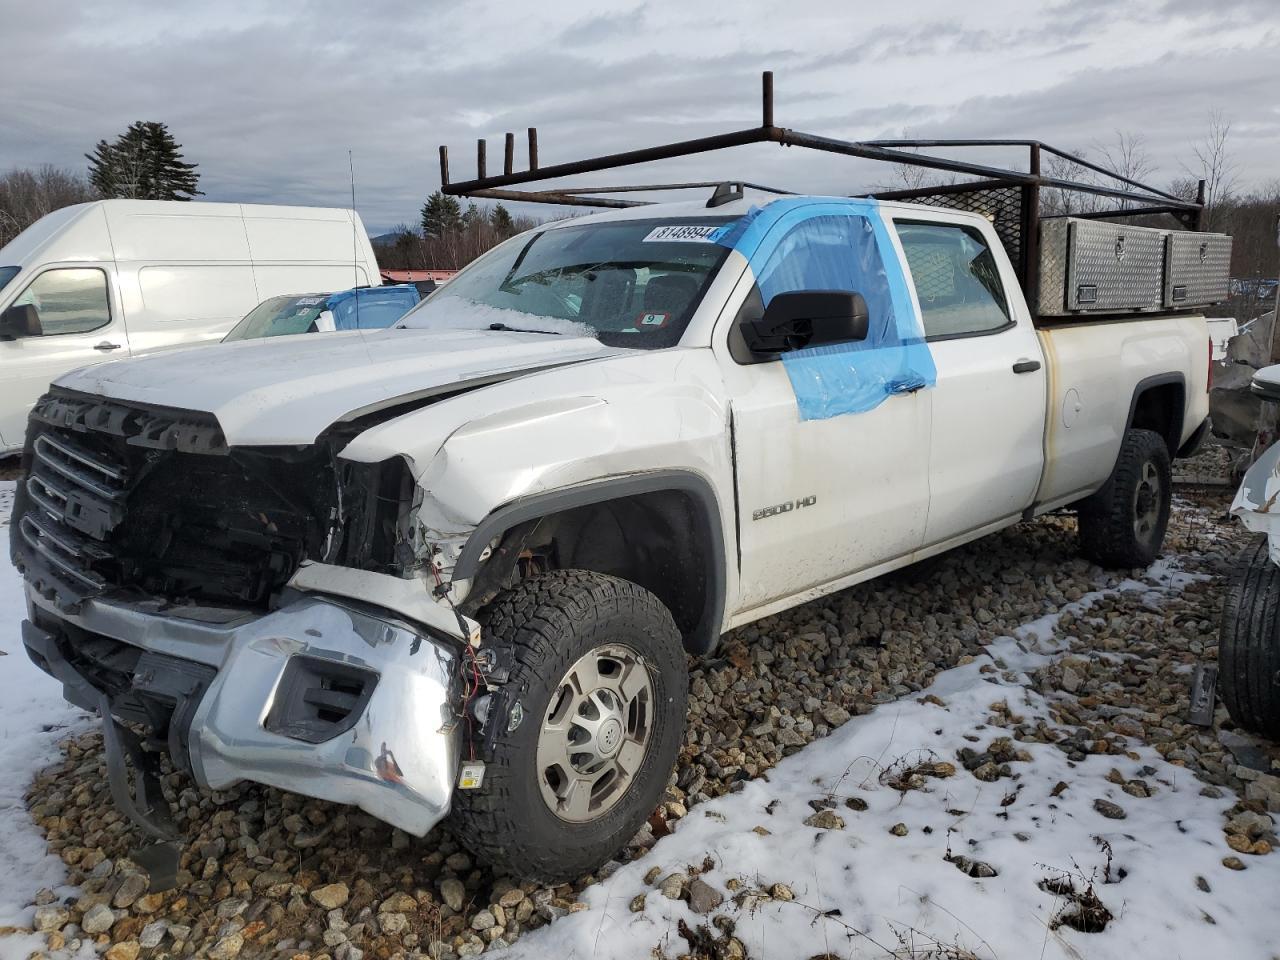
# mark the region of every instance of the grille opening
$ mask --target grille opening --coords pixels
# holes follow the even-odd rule
[[[286,666],[264,726],[269,731],[309,743],[320,743],[331,739],[352,728],[361,716],[377,682],[377,673],[345,663],[301,655],[292,657]]]

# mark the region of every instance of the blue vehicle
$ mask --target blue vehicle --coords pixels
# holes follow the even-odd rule
[[[332,293],[278,296],[265,300],[246,316],[224,337],[223,342],[299,334],[387,328],[421,300],[418,290],[411,283],[350,289]]]

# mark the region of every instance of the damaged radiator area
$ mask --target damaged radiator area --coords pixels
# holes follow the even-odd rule
[[[32,414],[11,533],[13,561],[40,593],[70,611],[88,597],[117,593],[205,605],[264,610],[305,559],[388,573],[401,574],[395,551],[404,526],[411,479],[401,458],[374,464],[345,463],[335,455],[348,438],[334,433],[307,447],[229,448],[214,418],[189,411],[149,409],[57,391],[40,400]]]

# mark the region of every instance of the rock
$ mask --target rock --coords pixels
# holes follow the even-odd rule
[[[723,895],[709,884],[700,878],[696,878],[689,883],[688,888],[690,908],[696,913],[705,915],[720,906],[724,900]]]
[[[1077,693],[1084,682],[1084,676],[1075,670],[1070,664],[1064,664],[1062,668],[1062,678],[1061,685],[1064,690],[1070,693]]]
[[[498,902],[503,908],[508,910],[513,909],[519,905],[525,898],[525,892],[518,887],[516,887],[503,893]]]
[[[978,766],[972,771],[974,776],[978,779],[985,782],[993,782],[1000,777],[1000,769],[996,763],[989,761]]]
[[[488,910],[482,910],[475,914],[471,921],[470,925],[474,930],[482,932],[494,927],[497,921],[492,912]]]
[[[659,889],[663,896],[671,900],[679,900],[683,894],[687,880],[683,874],[677,873],[673,873],[662,879]]]
[[[148,914],[154,913],[162,907],[164,903],[164,893],[152,893],[141,896],[133,905],[133,909],[135,913]]]
[[[889,831],[891,834],[900,837],[908,836],[909,830],[905,823],[898,822],[891,827]]]
[[[1245,864],[1237,857],[1229,856],[1223,858],[1222,862],[1223,866],[1229,869],[1239,871],[1246,869]]]
[[[662,875],[662,867],[654,866],[647,871],[643,878],[643,882],[648,886],[652,886],[657,883]]]
[[[440,885],[441,894],[447,906],[456,912],[460,912],[463,907],[465,895],[465,887],[460,881],[452,877],[443,880]]]
[[[209,960],[231,960],[238,956],[244,944],[244,936],[239,932],[232,932],[220,938],[207,953]]]
[[[1127,814],[1121,806],[1105,799],[1099,798],[1094,801],[1093,806],[1095,810],[1101,815],[1106,818],[1114,820],[1121,820],[1126,818]]]
[[[632,898],[629,905],[630,912],[635,913],[639,913],[644,911],[646,906],[646,894],[642,893]]]
[[[1152,794],[1151,788],[1143,779],[1134,779],[1128,781],[1121,785],[1121,789],[1127,794],[1139,798],[1150,798]]]
[[[820,709],[819,713],[828,726],[834,729],[835,728],[842,725],[850,719],[850,713],[842,707],[836,704],[826,704]]]
[[[809,816],[803,821],[805,825],[826,830],[843,830],[846,822],[832,810],[824,809]]]
[[[55,905],[37,907],[33,920],[33,929],[38,932],[49,932],[59,930],[69,922],[71,918],[70,912],[65,908]]]
[[[1245,786],[1245,799],[1250,800],[1255,800],[1264,804],[1267,810],[1274,812],[1280,812],[1280,777],[1267,774],[1260,774]]]
[[[168,921],[162,919],[148,924],[143,928],[139,936],[139,945],[145,949],[151,949],[158,946],[163,940],[169,926]]]
[[[378,914],[378,925],[382,933],[393,936],[405,932],[408,928],[408,918],[405,913],[389,911]]]
[[[115,916],[110,907],[103,903],[97,903],[88,909],[81,919],[80,926],[86,933],[93,934],[103,933],[110,929],[115,922]]]
[[[783,883],[775,883],[769,889],[769,896],[775,900],[784,901],[793,901],[795,897],[794,893],[790,887]]]
[[[144,875],[134,873],[126,876],[117,890],[112,900],[113,907],[122,908],[128,908],[141,896],[146,893],[149,885],[148,878]]]
[[[855,811],[862,812],[868,810],[868,805],[864,798],[854,796],[847,798],[845,802],[846,807]]]
[[[349,891],[346,884],[340,882],[330,884],[313,889],[310,893],[311,900],[326,910],[342,907],[349,901]]]
[[[136,960],[139,954],[141,947],[139,941],[135,940],[130,940],[118,943],[110,947],[105,953],[106,960]]]
[[[397,892],[381,902],[378,908],[379,912],[414,913],[418,908],[418,902],[413,896],[404,892]]]

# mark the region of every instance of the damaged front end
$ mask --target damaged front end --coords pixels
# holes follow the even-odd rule
[[[29,619],[22,634],[31,659],[62,682],[68,700],[103,715],[112,794],[152,838],[171,839],[176,831],[159,789],[157,749],[208,788],[225,788],[242,778],[356,807],[419,836],[446,814],[457,775],[464,650],[476,626],[433,600],[406,534],[415,485],[403,459],[351,464],[336,456],[356,424],[307,446],[229,449],[214,418],[197,413],[138,407],[55,390],[38,404],[31,419],[11,531],[12,560],[28,581]]]

